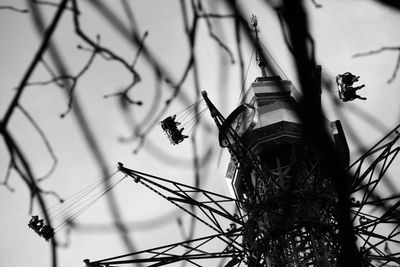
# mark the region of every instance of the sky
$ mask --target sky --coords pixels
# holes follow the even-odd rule
[[[358,53],[400,45],[400,34],[397,28],[400,23],[399,13],[373,1],[320,0],[321,8],[316,8],[311,1],[304,1],[309,15],[310,30],[315,42],[317,63],[322,65],[324,77],[334,83],[335,75],[349,71],[360,76],[359,84],[366,84],[359,94],[368,98],[364,101],[358,100],[340,105],[337,112],[331,100],[336,95],[324,90],[322,97],[328,120],[341,119],[348,138],[352,159],[356,159],[360,146],[369,147],[390,129],[399,123],[400,113],[400,76],[388,83],[396,64],[399,50],[387,51],[369,56],[353,57]],[[165,106],[165,101],[174,93],[166,80],[157,85],[154,73],[141,54],[135,67],[142,79],[129,93],[132,98],[143,102],[143,106],[131,105],[124,114],[117,97],[104,98],[105,95],[117,92],[129,85],[133,76],[120,63],[97,56],[88,70],[78,81],[73,100],[79,103],[103,158],[108,173],[114,172],[118,162],[123,162],[127,167],[194,185],[193,145],[188,141],[173,147],[157,124],[157,116]],[[55,171],[39,184],[43,189],[56,192],[64,198],[99,180],[104,176],[79,125],[76,111],[72,111],[63,118],[59,116],[67,110],[68,99],[64,90],[53,84],[27,86],[19,102],[44,132],[57,160]],[[195,48],[199,80],[190,72],[177,99],[164,111],[163,116],[174,115],[199,99],[195,91],[197,82],[201,90],[206,90],[210,98],[226,117],[237,105],[242,87],[247,88],[259,74],[252,55],[253,48],[246,41],[242,42],[243,60],[246,71],[245,84],[241,80],[233,23],[229,18],[213,24],[213,29],[233,54],[234,61],[210,36],[204,19],[199,22]],[[37,202],[33,202],[33,209],[30,215],[30,192],[16,172],[12,170],[8,183],[12,190],[0,186],[0,227],[1,231],[0,254],[0,266],[50,266],[50,245],[26,226],[31,215],[40,213]],[[181,213],[153,193],[145,190],[126,178],[112,191],[120,213],[129,230],[128,235],[138,250],[182,240],[182,235],[177,220]],[[146,47],[153,53],[175,81],[179,81],[190,56],[179,1],[173,0],[137,0],[129,2],[140,33],[148,32],[145,42]],[[9,5],[30,11],[23,13],[4,8],[0,9],[0,74],[0,116],[3,117],[22,78],[40,45],[41,41],[32,19],[32,11],[26,1],[0,1],[0,7]],[[59,266],[80,266],[84,258],[99,259],[128,252],[115,228],[110,226],[113,217],[109,199],[103,198],[76,219],[77,226],[68,235],[65,229],[56,235],[58,241],[69,245],[58,250]],[[255,14],[259,17],[260,38],[286,76],[298,87],[298,83],[291,55],[285,44],[276,14],[262,0],[238,1],[247,15]],[[42,177],[52,168],[54,161],[38,131],[22,111],[16,109],[10,121],[9,129],[25,152],[36,177]],[[196,139],[196,148],[203,165],[200,171],[200,186],[228,195],[216,163],[219,151],[216,128],[207,112],[199,128],[191,133]],[[102,44],[132,63],[138,50],[123,37],[86,1],[79,1],[81,12],[81,27],[93,40],[98,33]],[[71,12],[67,11],[63,16],[55,32],[53,39],[72,74],[78,74],[92,53],[76,46],[89,47],[74,33]],[[144,145],[134,154],[139,143],[137,139],[120,142],[132,135],[132,122],[142,122],[145,130],[149,129]],[[4,179],[10,159],[3,138],[0,144],[0,180]],[[43,64],[39,64],[28,82],[46,81],[51,78]],[[203,1],[205,9],[213,13],[230,14],[222,2]],[[125,24],[130,23],[122,1],[111,8]],[[40,7],[47,26],[56,9],[52,6]],[[49,207],[58,204],[55,196],[45,195]],[[184,217],[184,231],[188,231],[188,220]],[[47,52],[44,60],[54,66]],[[197,230],[200,235],[204,230],[199,225]],[[356,135],[349,139],[350,132]]]

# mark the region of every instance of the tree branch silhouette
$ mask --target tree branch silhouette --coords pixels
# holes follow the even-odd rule
[[[45,201],[42,196],[43,192],[41,188],[37,185],[37,182],[31,170],[30,165],[24,153],[16,142],[7,128],[9,122],[12,117],[13,113],[18,106],[20,99],[33,72],[39,63],[45,52],[48,48],[51,39],[58,25],[65,10],[68,0],[63,0],[60,4],[50,24],[45,33],[41,44],[22,78],[14,96],[9,105],[3,117],[0,122],[0,134],[2,135],[10,156],[10,165],[19,175],[28,187],[31,195],[30,210],[32,209],[33,199],[37,199],[39,206],[43,213],[48,224],[51,225],[47,212]],[[50,241],[51,247],[51,262],[53,267],[57,267],[57,251],[55,238]]]
[[[17,8],[13,6],[9,5],[0,5],[0,10],[9,10],[20,13],[27,13],[30,11],[26,9]]]
[[[353,226],[350,217],[349,189],[347,183],[349,175],[344,170],[344,166],[341,166],[335,159],[335,151],[324,126],[324,118],[321,107],[320,96],[319,90],[315,88],[316,78],[314,75],[316,67],[314,50],[309,50],[311,40],[308,30],[307,14],[301,2],[299,1],[290,1],[286,0],[284,3],[284,18],[287,24],[291,43],[293,48],[295,63],[303,94],[298,113],[304,125],[306,137],[314,145],[314,149],[321,154],[325,169],[332,175],[332,180],[339,198],[338,208],[339,238],[342,249],[338,259],[339,266],[361,266],[361,259],[355,243],[355,236]]]
[[[0,128],[6,128],[8,122],[11,117],[24,90],[33,72],[37,65],[40,61],[44,53],[47,49],[51,38],[60,20],[63,13],[64,13],[66,4],[67,4],[68,0],[63,0],[60,5],[53,19],[44,36],[42,43],[40,47],[29,66],[20,83],[17,89],[17,92],[10,104],[0,124]]]
[[[395,79],[400,67],[400,47],[392,47],[384,46],[380,48],[375,50],[371,50],[366,52],[358,53],[354,54],[353,57],[357,57],[368,56],[385,52],[386,51],[397,51],[398,53],[396,64],[393,71],[392,75],[387,81],[388,84],[392,83]]]
[[[84,136],[91,154],[95,160],[100,172],[102,173],[102,177],[107,177],[110,172],[107,166],[108,165],[95,137],[81,106],[79,99],[75,98],[72,107],[72,111],[76,117],[78,124]],[[134,244],[127,235],[128,232],[123,222],[114,196],[111,191],[107,196],[108,202],[112,216],[113,222],[118,230],[121,240],[128,250],[135,250],[135,246]],[[58,72],[61,76],[70,73],[65,65],[60,53],[55,45],[49,44],[49,52]],[[40,14],[36,6],[32,5],[31,7],[33,11],[35,24],[39,32],[42,33],[43,27],[43,18]],[[69,88],[71,85],[68,80],[63,80],[65,87]],[[104,186],[107,187],[109,186],[106,181]],[[74,12],[77,10],[73,5]],[[76,5],[76,2],[72,3]],[[66,96],[69,97],[68,93]]]
[[[58,159],[52,147],[52,146],[45,133],[38,124],[35,120],[29,113],[26,109],[21,106],[23,105],[18,104],[18,107],[24,115],[33,126],[40,136],[43,141],[48,152],[52,159],[53,163],[49,170],[46,174],[41,177],[37,179],[37,182],[40,182],[45,179],[49,177],[55,170],[58,163]]]
[[[30,82],[26,84],[32,86],[38,85],[42,85],[55,84],[62,88],[67,90],[68,98],[67,110],[60,114],[60,118],[64,118],[71,110],[74,98],[74,92],[77,86],[79,79],[87,72],[89,68],[92,64],[96,56],[100,52],[94,49],[86,64],[82,68],[76,75],[67,74],[61,75],[56,75],[51,69],[45,61],[43,61],[44,66],[45,66],[49,73],[52,77],[52,79],[45,81]],[[64,80],[70,80],[70,86],[66,88]],[[78,50],[79,49],[83,50],[82,46],[78,46]],[[98,36],[98,41],[100,41],[99,38]]]
[[[121,91],[114,93],[104,95],[104,98],[115,97],[121,97],[121,100],[126,102],[126,103],[139,105],[140,106],[143,104],[142,101],[135,101],[128,95],[130,90],[133,88],[137,81],[134,77],[133,80],[126,88]],[[136,64],[143,49],[145,39],[149,33],[146,31],[143,36],[138,50],[135,56],[131,65],[132,68],[135,68]]]

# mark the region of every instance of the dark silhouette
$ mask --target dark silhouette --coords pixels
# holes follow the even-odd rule
[[[344,102],[351,101],[357,98],[357,99],[366,100],[367,98],[361,96],[356,94],[356,90],[357,91],[361,89],[366,86],[364,84],[360,86],[354,87],[352,86],[354,82],[360,81],[359,80],[360,76],[356,76],[349,72],[345,72],[344,74],[339,74],[336,78],[336,82],[338,86],[338,88],[339,98]]]
[[[42,228],[44,224],[43,219],[38,220],[40,219],[39,218],[36,214],[34,217],[33,215],[30,221],[29,220],[28,226],[34,230],[38,233],[39,233],[41,228]]]
[[[181,123],[175,121],[177,115],[173,115],[166,118],[162,121],[161,122],[161,126],[164,131],[167,135],[172,144],[176,145],[180,143],[185,139],[189,137],[187,135],[183,135],[182,132],[184,128],[179,129],[177,128]]]
[[[51,226],[47,225],[44,224],[43,219],[39,219],[39,216],[34,214],[28,224],[29,227],[34,230],[37,234],[41,236],[47,241],[53,237],[55,233],[53,228]]]

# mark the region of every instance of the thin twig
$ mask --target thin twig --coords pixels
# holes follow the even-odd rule
[[[13,159],[12,158],[9,162],[6,173],[4,181],[0,182],[0,185],[2,185],[6,187],[9,191],[13,192],[16,190],[9,185],[9,180],[11,173],[11,171],[15,164]]]
[[[209,32],[210,37],[217,42],[218,45],[229,55],[231,62],[231,64],[235,64],[235,60],[233,54],[229,48],[214,32],[210,18],[211,17],[205,16],[204,15]],[[231,18],[230,16],[229,18]]]
[[[43,57],[41,61],[41,62],[46,70],[50,75],[53,79],[53,83],[54,82],[56,83],[58,87],[62,88],[66,87],[64,85],[64,82],[57,80],[57,76],[56,74],[50,66]]]
[[[44,81],[32,82],[25,84],[30,86],[41,85],[46,85],[54,83],[61,88],[65,88],[66,82],[65,84],[66,79],[70,81],[70,85],[67,89],[68,94],[69,98],[68,99],[67,110],[60,114],[60,118],[64,118],[71,110],[74,98],[74,92],[77,86],[79,80],[91,66],[96,56],[100,52],[95,49],[94,50],[90,50],[92,53],[90,57],[86,63],[79,72],[75,75],[65,74],[67,75],[56,75],[45,61],[43,61],[43,65],[44,65],[46,69],[52,77],[50,80]],[[79,45],[77,49],[83,50],[88,50]],[[99,42],[99,36],[98,39]]]
[[[0,6],[0,10],[10,10],[20,13],[28,13],[29,11],[30,10],[17,8],[13,6]]]
[[[116,97],[120,97],[122,101],[123,101],[127,103],[136,105],[140,106],[144,103],[141,101],[136,101],[131,98],[128,94],[131,89],[133,88],[136,83],[136,81],[132,81],[126,88],[121,91],[114,93],[109,94],[102,96],[105,98]]]
[[[234,14],[223,14],[207,13],[201,13],[197,15],[199,16],[197,17],[202,18],[219,19],[227,18],[234,19],[236,18]]]
[[[73,0],[73,7],[75,11],[73,18],[74,23],[75,31],[79,37],[80,37],[97,52],[101,54],[106,55],[110,60],[114,60],[119,62],[133,75],[133,80],[129,86],[125,90],[112,94],[103,96],[106,98],[114,96],[120,96],[129,103],[134,104],[140,105],[143,103],[140,101],[134,101],[128,96],[128,92],[141,80],[140,76],[134,68],[138,57],[142,51],[143,45],[144,40],[148,33],[146,32],[143,37],[141,41],[141,45],[132,64],[130,64],[122,58],[109,49],[102,46],[98,42],[96,43],[87,36],[82,30],[80,25],[79,16],[79,10],[78,5],[76,0]]]
[[[397,50],[398,52],[397,60],[396,65],[393,71],[392,75],[387,81],[389,84],[393,82],[396,77],[400,67],[400,47],[394,47],[384,46],[380,48],[375,50],[371,50],[366,52],[358,53],[354,54],[353,57],[357,57],[368,56],[381,53],[385,51],[390,51]]]
[[[40,0],[32,0],[33,3],[38,4],[43,6],[58,7],[59,7],[60,4],[59,3],[55,3],[50,1]],[[73,9],[71,7],[67,6],[66,5],[65,10],[67,10],[72,11]]]
[[[232,13],[232,15],[226,15],[209,13],[205,12],[200,0],[199,0],[198,5],[197,17],[205,19],[208,29],[210,37],[217,42],[217,43],[229,56],[231,60],[231,63],[234,64],[235,60],[232,52],[229,48],[214,32],[212,24],[211,19],[224,19],[228,18],[229,19],[235,19],[235,17]]]
[[[88,61],[77,75],[70,78],[73,81],[68,89],[68,93],[69,97],[68,106],[66,111],[59,116],[62,118],[64,118],[71,110],[74,98],[73,95],[75,89],[78,81],[81,76],[87,71],[92,64],[96,56],[99,52],[97,49],[94,49]],[[100,41],[100,37],[98,35],[98,42]],[[78,48],[79,50],[79,45]]]
[[[41,177],[37,178],[37,182],[40,182],[45,179],[49,177],[55,170],[58,163],[58,160],[50,143],[47,137],[44,132],[38,124],[25,108],[22,107],[22,105],[18,104],[18,107],[20,110],[32,125],[39,134],[44,143],[46,148],[50,155],[53,161],[51,168],[48,170],[46,174]]]
[[[121,0],[121,3],[129,21],[131,28],[132,35],[134,35],[135,30],[139,31],[139,27],[132,10],[131,5],[132,1],[126,0]]]
[[[132,133],[130,137],[121,137],[118,139],[122,142],[126,142],[139,139],[140,140],[133,151],[134,154],[138,153],[145,143],[148,134],[158,123],[163,113],[156,115],[152,112],[148,112],[139,123],[135,124],[135,120],[132,116],[133,112],[130,112],[131,105],[127,105],[127,102],[121,98],[120,105],[122,108],[123,114],[129,126],[131,123]],[[162,77],[160,73],[155,73],[155,78],[156,82],[155,89],[155,95],[151,105],[148,109],[152,111],[155,110],[160,106],[161,98],[161,87]],[[151,118],[155,117],[155,119]]]
[[[139,48],[135,56],[131,66],[133,69],[136,66],[137,62],[142,51],[143,50],[145,38],[148,36],[148,31],[146,31],[143,35],[143,36],[140,42]]]
[[[320,4],[316,2],[318,1],[314,0],[311,0],[311,1],[314,5],[316,8],[320,8],[323,6]]]
[[[119,62],[130,72],[131,72],[134,77],[137,81],[137,82],[140,81],[140,76],[130,64],[124,59],[109,49],[105,47],[101,46],[88,37],[82,30],[80,25],[79,16],[80,14],[77,2],[76,0],[72,0],[72,4],[74,11],[73,16],[73,20],[75,31],[79,37],[81,37],[86,43],[92,47],[97,51],[101,53],[103,53],[110,57],[112,59]]]
[[[123,90],[118,92],[105,95],[104,94],[104,98],[116,97],[117,96],[122,98],[120,99],[127,102],[125,103],[133,104],[141,106],[143,104],[142,101],[135,101],[129,97],[128,93],[136,84],[139,80],[134,77],[132,82]],[[133,70],[135,66],[143,49],[144,45],[144,41],[148,34],[147,30],[143,36],[138,50],[136,54],[132,63],[131,67]]]

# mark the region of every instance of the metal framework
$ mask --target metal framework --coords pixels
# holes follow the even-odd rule
[[[132,253],[92,262],[85,260],[86,266],[110,266],[143,263],[149,264],[146,266],[159,266],[166,265],[181,261],[186,261],[196,266],[203,266],[197,263],[202,260],[215,259],[221,258],[229,259],[230,264],[237,264],[243,257],[243,251],[234,246],[228,245],[221,251],[215,251],[207,250],[206,246],[212,246],[215,241],[221,241],[221,239],[230,239],[234,240],[240,237],[240,229],[230,231],[229,233],[221,233],[200,238],[194,239],[159,247]],[[135,256],[140,256],[140,258],[135,258]]]
[[[161,266],[183,261],[195,266],[208,266],[205,261],[211,259],[224,259],[224,266],[336,266],[337,254],[341,247],[337,237],[337,223],[336,219],[337,199],[327,176],[318,161],[305,145],[302,150],[290,150],[289,157],[274,156],[275,165],[269,164],[267,168],[261,164],[257,157],[242,144],[241,138],[236,131],[225,124],[225,120],[205,95],[211,114],[220,130],[230,137],[222,140],[237,159],[237,164],[242,171],[237,175],[253,175],[254,187],[251,183],[243,184],[244,191],[254,192],[246,197],[232,198],[205,190],[126,168],[119,162],[119,171],[131,177],[135,182],[144,186],[207,226],[213,231],[212,235],[96,261],[84,260],[86,266],[117,266],[141,263],[147,266]],[[352,177],[350,182],[353,224],[364,266],[400,266],[400,208],[400,194],[389,194],[383,185],[387,179],[387,172],[399,153],[400,124],[351,165],[348,170]],[[296,170],[295,183],[290,183]],[[218,251],[214,249],[218,247],[224,247]]]
[[[398,125],[349,167],[349,171],[353,172],[353,179],[351,185],[353,222],[355,231],[358,238],[359,249],[363,256],[366,266],[400,266],[400,194],[397,192],[391,193],[387,191],[390,186],[387,172],[395,160],[400,150],[399,143],[400,135],[399,131],[400,125]],[[382,191],[387,193],[382,197]]]

